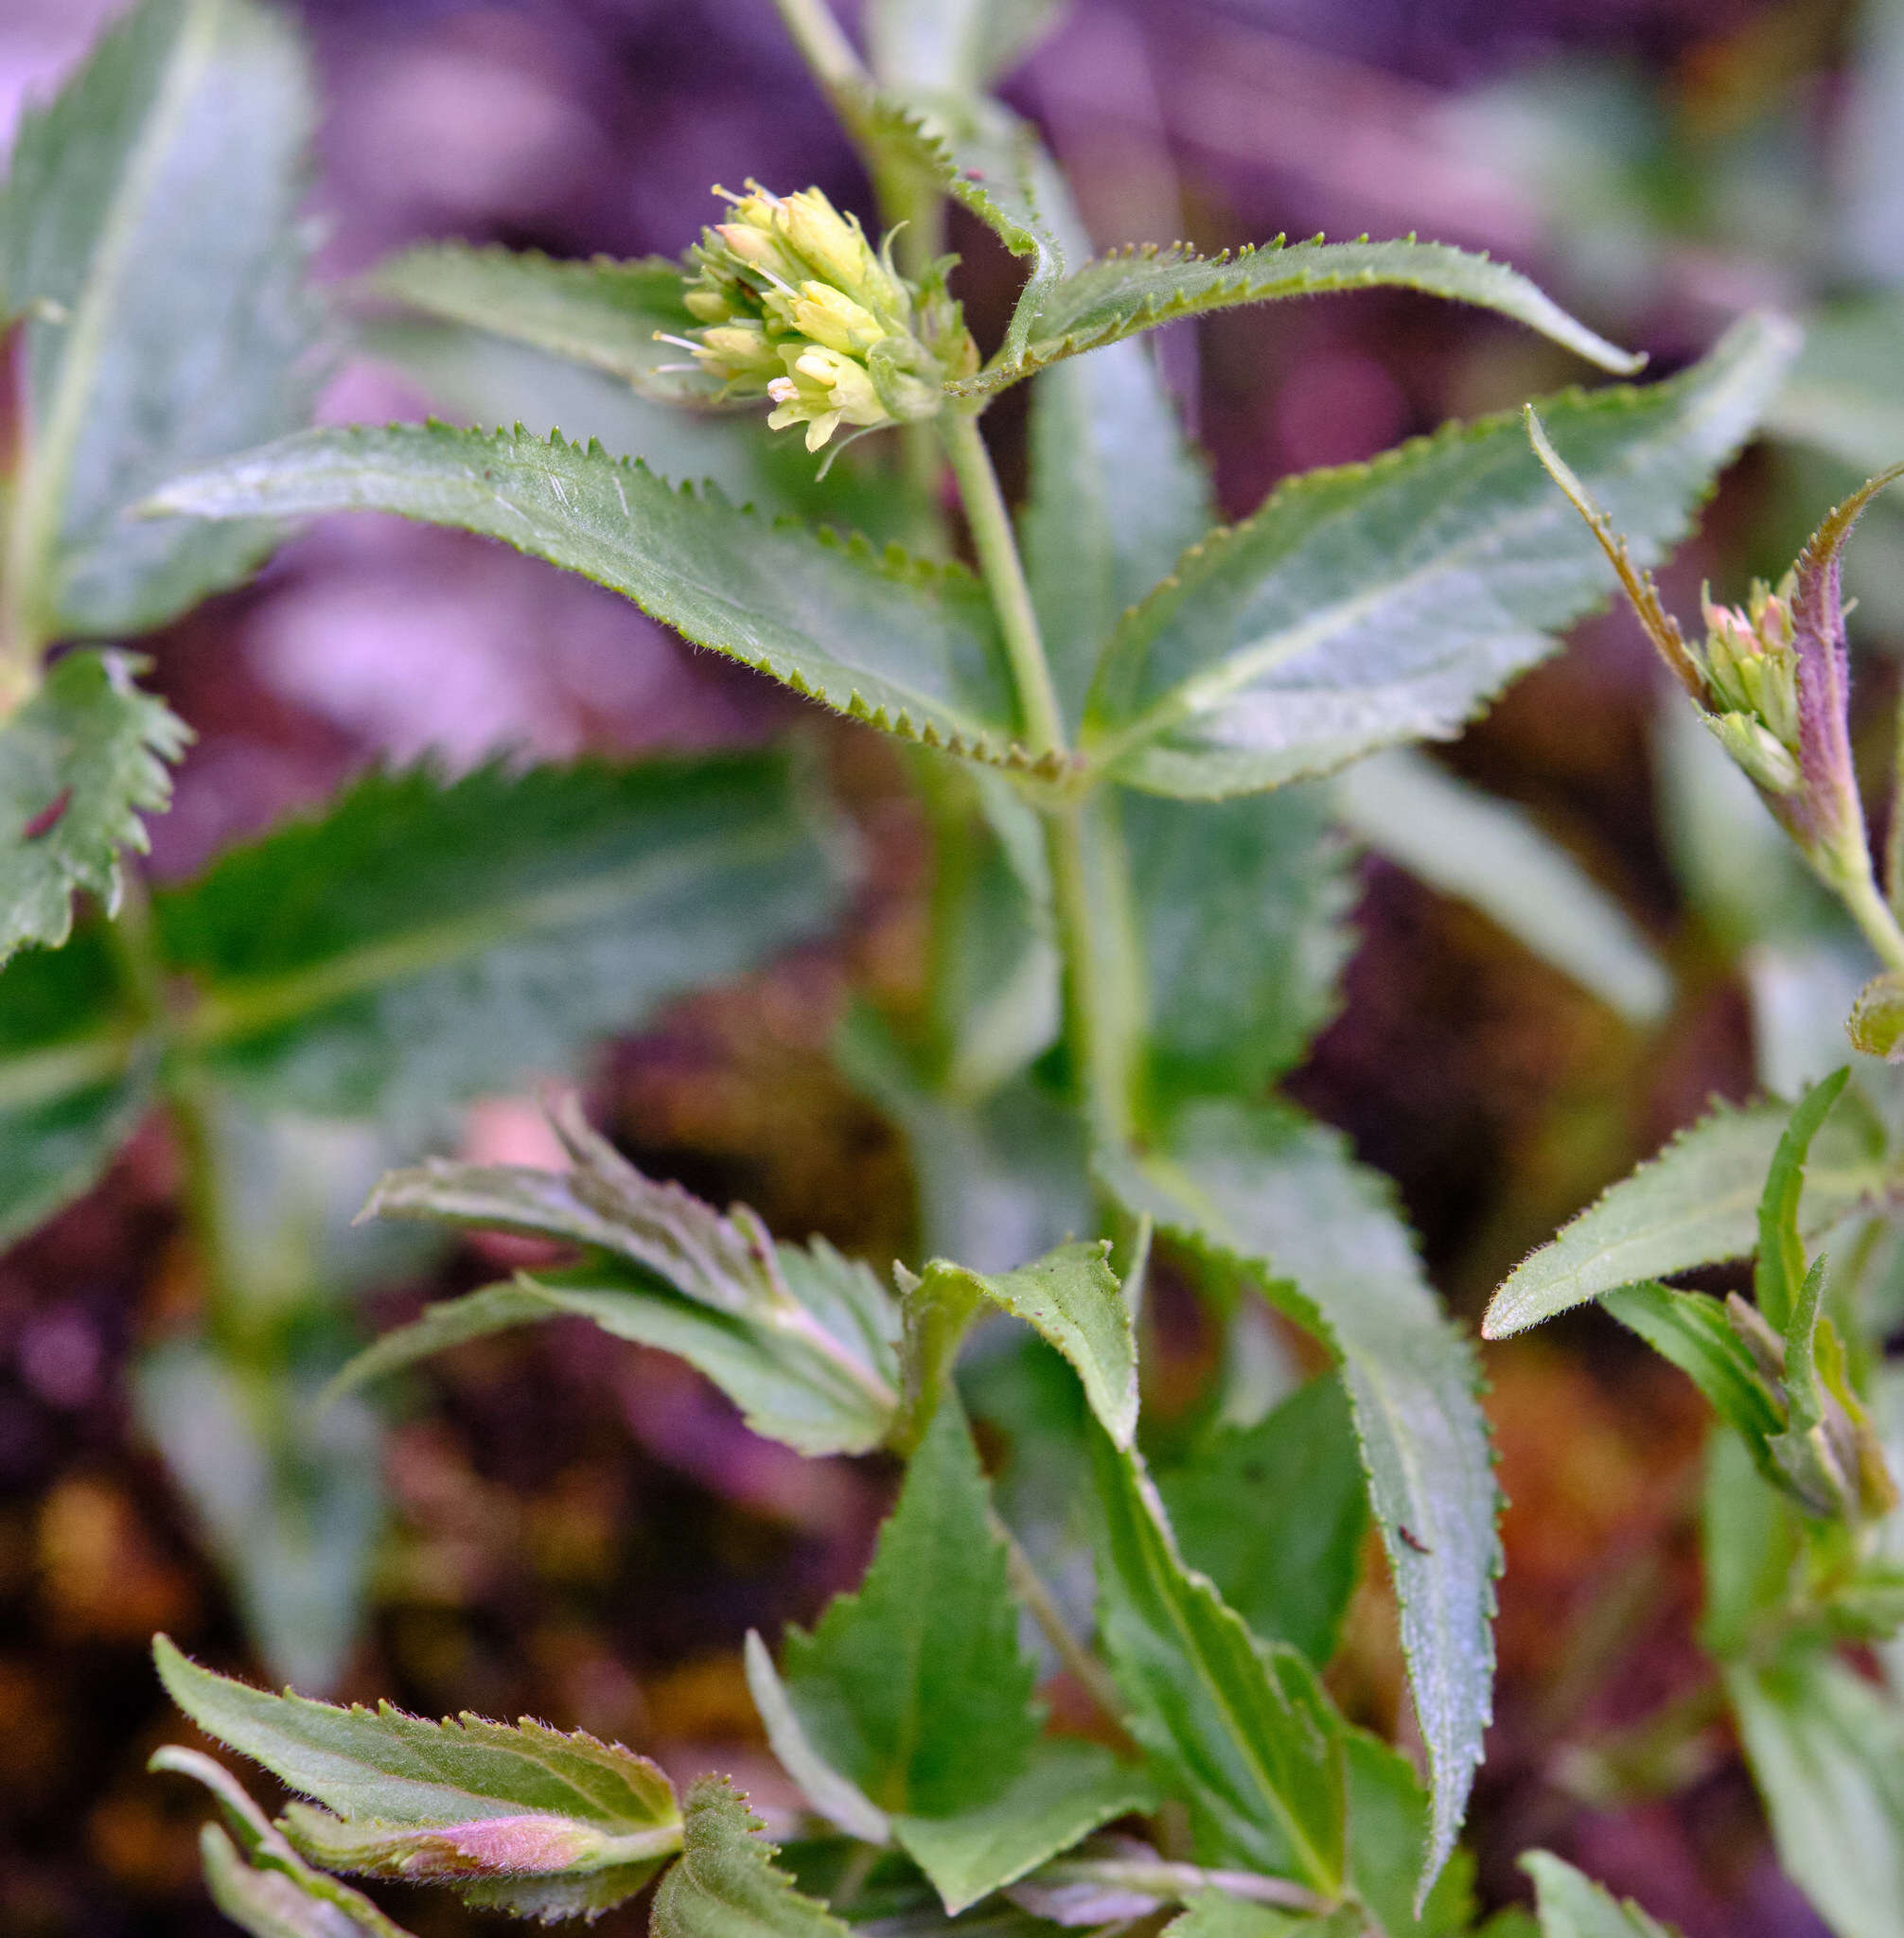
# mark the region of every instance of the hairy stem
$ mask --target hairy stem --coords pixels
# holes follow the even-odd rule
[[[1053,885],[1054,914],[1064,969],[1066,1031],[1073,1069],[1093,1137],[1100,1143],[1121,1143],[1133,1128],[1132,1089],[1141,1013],[1128,874],[1109,802],[1102,798],[1039,803]],[[940,422],[983,577],[999,624],[1028,751],[1064,758],[1067,750],[1061,710],[1013,526],[976,416],[949,412]]]
[[[1066,752],[1062,714],[1008,510],[975,415],[953,409],[940,418],[947,455],[956,477],[980,570],[997,617],[1020,712],[1020,726],[1028,749],[1034,756]]]

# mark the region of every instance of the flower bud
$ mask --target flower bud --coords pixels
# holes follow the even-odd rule
[[[750,181],[744,196],[715,189],[731,204],[726,220],[706,230],[690,254],[692,273],[683,302],[700,326],[679,339],[702,370],[722,383],[722,397],[770,397],[770,428],[805,424],[808,449],[819,449],[841,424],[864,429],[928,418],[943,407],[945,383],[977,368],[977,354],[958,304],[944,291],[944,275],[954,257],[936,264],[918,291],[897,275],[886,252],[874,253],[855,217],[839,214],[818,188],[780,199]]]
[[[1786,795],[1799,791],[1803,775],[1795,754],[1758,719],[1746,713],[1737,711],[1702,716],[1705,723],[1733,759],[1754,782],[1773,794]]]

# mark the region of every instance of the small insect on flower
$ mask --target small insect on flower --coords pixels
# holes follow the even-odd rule
[[[891,263],[890,236],[875,253],[855,217],[839,213],[818,187],[779,198],[750,180],[743,196],[715,188],[730,204],[729,219],[707,228],[688,255],[692,272],[683,303],[701,327],[673,341],[690,352],[698,367],[721,385],[721,398],[771,400],[770,429],[806,425],[806,448],[817,452],[843,424],[863,431],[931,417],[943,407],[945,380],[975,369],[978,357],[957,304],[944,291],[944,277],[956,258],[943,258],[916,286],[899,275]]]

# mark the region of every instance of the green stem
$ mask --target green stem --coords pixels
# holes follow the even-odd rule
[[[1089,1884],[1157,1898],[1160,1902],[1185,1903],[1200,1892],[1214,1889],[1249,1901],[1311,1913],[1328,1912],[1332,1902],[1288,1879],[1243,1872],[1208,1869],[1192,1864],[1161,1859],[1100,1859],[1061,1858],[1044,1865],[1025,1881],[1037,1886]]]
[[[1904,931],[1887,901],[1878,891],[1868,864],[1834,883],[1843,904],[1887,969],[1904,972]]]
[[[1052,879],[1054,915],[1064,969],[1067,1034],[1074,1071],[1094,1138],[1101,1143],[1125,1143],[1133,1128],[1132,1089],[1140,1015],[1128,877],[1108,802],[1077,800],[1039,802]],[[940,423],[983,578],[998,621],[1027,749],[1035,756],[1067,757],[1062,713],[1008,510],[975,415],[948,412]]]
[[[1122,1734],[1124,1706],[1116,1684],[1106,1669],[1071,1630],[1060,1608],[1019,1541],[995,1508],[989,1516],[994,1533],[1004,1542],[1010,1581],[1019,1600],[1024,1604],[1065,1667],[1110,1722]]]
[[[1032,755],[1066,753],[1062,714],[1008,511],[975,414],[949,409],[940,419],[946,452],[957,481],[981,573],[996,613],[1020,711],[1023,735]]]
[[[855,50],[824,0],[775,0],[782,19],[812,73],[834,98],[837,110],[840,107],[839,95],[868,84],[870,79]]]

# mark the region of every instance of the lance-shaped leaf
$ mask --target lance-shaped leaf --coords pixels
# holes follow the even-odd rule
[[[657,1766],[623,1748],[526,1719],[512,1727],[469,1716],[435,1723],[391,1708],[343,1708],[251,1688],[190,1663],[162,1635],[154,1644],[155,1661],[168,1694],[205,1733],[264,1766],[294,1791],[326,1806],[292,1804],[281,1825],[301,1854],[325,1867],[373,1876],[452,1881],[472,1903],[545,1917],[600,1911],[633,1894],[681,1844],[681,1818],[670,1785]]]
[[[182,467],[277,436],[305,418],[314,375],[309,364],[315,313],[301,288],[309,232],[298,220],[313,110],[303,50],[279,11],[244,0],[145,0],[99,40],[86,64],[52,103],[23,117],[0,212],[0,287],[12,312],[26,314],[29,435],[9,509],[8,579],[18,635],[31,640],[121,635],[152,627],[249,572],[272,542],[270,526],[128,521],[124,511]]]
[[[1754,1778],[1767,1807],[1781,1867],[1798,1883],[1839,1938],[1897,1938],[1904,1933],[1904,1714],[1895,1700],[1825,1652],[1801,1649],[1768,1666],[1732,1665],[1725,1681]]]
[[[1309,1383],[1252,1427],[1217,1429],[1180,1465],[1157,1475],[1158,1488],[1185,1558],[1204,1573],[1259,1637],[1296,1647],[1318,1669],[1327,1665],[1359,1573],[1360,1549],[1367,1525],[1365,1484],[1349,1409],[1340,1380],[1326,1374]]]
[[[1186,440],[1147,346],[1130,343],[1043,372],[1033,384],[1030,426],[1030,484],[1021,526],[1027,574],[1068,733],[1076,731],[1101,648],[1123,612],[1164,578],[1184,550],[1207,532],[1215,519],[1206,467]]]
[[[1163,1101],[1193,1095],[1260,1096],[1273,1080],[1296,1065],[1340,1005],[1339,977],[1355,943],[1346,919],[1355,893],[1354,855],[1335,826],[1330,793],[1320,786],[1299,786],[1226,802],[1188,803],[1130,794],[1119,802],[1151,1004],[1150,1077]]]
[[[486,535],[623,593],[692,642],[738,660],[828,706],[904,737],[990,760],[1011,757],[1013,718],[989,610],[975,582],[958,568],[935,569],[865,544],[771,521],[732,504],[716,491],[678,489],[642,465],[551,436],[546,442],[520,432],[482,433],[435,425],[312,432],[174,481],[150,501],[155,508],[219,520],[264,515],[297,519],[347,510],[381,511]]]
[[[138,690],[133,675],[142,662],[123,653],[84,651],[69,654],[57,662],[31,698],[0,727],[0,964],[23,944],[60,945],[71,932],[73,893],[86,889],[115,912],[121,890],[120,852],[150,846],[140,814],[167,807],[172,788],[168,764],[180,758],[190,731],[161,701]]]
[[[962,1317],[982,1298],[1029,1324],[1073,1365],[1093,1412],[1119,1446],[1129,1446],[1135,1434],[1138,1405],[1136,1349],[1129,1305],[1108,1261],[1109,1242],[1102,1240],[1066,1243],[1027,1266],[985,1276],[943,1259],[929,1261],[911,1298],[952,1307]]]
[[[989,1520],[989,1495],[961,1407],[947,1395],[912,1460],[895,1509],[882,1529],[874,1559],[857,1592],[834,1598],[811,1634],[789,1627],[783,1647],[783,1675],[788,1699],[813,1748],[879,1808],[893,1816],[949,1817],[991,1802],[1024,1770],[1042,1722],[1032,1700],[1036,1667],[1019,1647],[1017,1612],[1009,1591],[1005,1549]]]
[[[1801,1199],[1810,1150],[1849,1079],[1849,1068],[1844,1066],[1813,1085],[1788,1118],[1773,1154],[1757,1207],[1757,1250],[1753,1289],[1763,1317],[1775,1331],[1786,1332],[1793,1318],[1807,1271],[1800,1227]]]
[[[1768,1102],[1740,1109],[1721,1104],[1618,1182],[1517,1268],[1495,1293],[1482,1329],[1487,1337],[1505,1337],[1618,1287],[1748,1255],[1757,1240],[1757,1207],[1790,1111],[1785,1104]],[[1886,1168],[1862,1125],[1834,1119],[1821,1131],[1806,1172],[1797,1228],[1813,1237],[1886,1186]]]
[[[1350,1160],[1339,1137],[1286,1109],[1208,1101],[1187,1106],[1144,1158],[1116,1154],[1100,1158],[1106,1183],[1131,1211],[1151,1213],[1158,1226],[1218,1270],[1256,1286],[1325,1342],[1340,1360],[1367,1475],[1370,1499],[1401,1604],[1402,1630],[1414,1700],[1429,1758],[1433,1810],[1421,1888],[1434,1880],[1454,1841],[1490,1711],[1497,1496],[1472,1349],[1442,1318],[1384,1180]]]
[[[677,1185],[649,1181],[589,1127],[571,1099],[553,1117],[575,1168],[569,1172],[433,1162],[384,1178],[364,1214],[497,1228],[573,1242],[599,1256],[571,1271],[530,1276],[431,1307],[417,1322],[386,1335],[344,1368],[331,1390],[342,1391],[471,1338],[564,1313],[588,1317],[610,1333],[682,1356],[729,1393],[756,1430],[812,1454],[866,1452],[885,1440],[898,1402],[897,1313],[872,1272],[818,1240],[806,1247],[775,1243],[750,1209],[734,1206],[725,1216]]]
[[[1386,744],[1450,735],[1509,679],[1553,649],[1552,632],[1601,600],[1611,573],[1597,541],[1528,452],[1521,418],[1503,415],[1407,444],[1366,465],[1309,473],[1281,484],[1250,520],[1196,546],[1110,641],[1088,706],[1084,749],[1093,766],[1151,791],[1205,799],[1249,791],[1331,769]],[[1568,394],[1543,408],[1551,438],[1644,556],[1655,557],[1681,534],[1717,472],[1749,433],[1791,354],[1795,332],[1780,319],[1752,318],[1736,326],[1702,362],[1663,385]]]
[[[989,1495],[957,1400],[945,1398],[908,1468],[906,1484],[860,1589],[831,1603],[812,1635],[787,1630],[785,1683],[776,1676],[757,1637],[749,1637],[749,1674],[777,1753],[818,1807],[857,1836],[898,1842],[931,1878],[951,1915],[1013,1882],[1112,1818],[1154,1802],[1153,1786],[1097,1744],[1040,1740],[1031,1663],[1021,1653],[1003,1546],[991,1519]]]
[[[157,896],[153,912],[163,959],[202,992],[184,1030],[208,1066],[261,1101],[323,1114],[377,1114],[398,1121],[539,1072],[564,1072],[588,1045],[637,1023],[669,996],[747,969],[823,927],[837,904],[841,855],[784,756],[749,755],[508,771],[485,766],[448,785],[427,769],[366,777],[314,819],[291,822],[223,856],[196,883]]]
[[[1659,1923],[1631,1900],[1619,1901],[1567,1862],[1544,1851],[1532,1851],[1520,1859],[1521,1868],[1534,1880],[1537,1894],[1541,1938],[1674,1938],[1670,1929]]]
[[[1131,1710],[1126,1724],[1148,1753],[1152,1771],[1188,1809],[1198,1860],[1291,1876],[1328,1897],[1338,1895],[1345,1877],[1347,1810],[1341,1725],[1303,1657],[1285,1646],[1259,1642],[1204,1576],[1185,1568],[1154,1489],[1135,1451],[1119,1451],[1103,1435],[1092,1435],[1101,1532],[1100,1624],[1102,1644]]]
[[[1418,753],[1397,748],[1351,766],[1337,784],[1337,798],[1346,822],[1375,850],[1433,888],[1478,907],[1548,963],[1569,976],[1635,1025],[1657,1023],[1670,997],[1670,981],[1654,950],[1617,903],[1523,810],[1468,784]]]
[[[59,952],[28,950],[0,971],[0,1250],[7,1247],[91,1187],[150,1105],[157,1045],[142,1042],[141,1027],[130,1013],[117,966],[102,933],[94,928]]]
[[[952,386],[955,391],[982,396],[1003,388],[1041,367],[1162,325],[1223,308],[1331,291],[1380,287],[1402,288],[1490,308],[1535,329],[1604,368],[1628,375],[1644,364],[1644,357],[1622,351],[1572,318],[1526,278],[1506,265],[1447,245],[1404,238],[1328,243],[1319,237],[1291,247],[1284,238],[1208,258],[1184,248],[1140,248],[1110,254],[1039,292],[1034,312],[1014,322],[1014,334],[981,374]]]
[[[1031,259],[1031,266],[998,357],[1017,367],[1022,361],[1036,311],[1064,273],[1067,254],[1080,240],[1067,192],[1032,128],[996,99],[974,94],[932,93],[873,95],[861,106],[869,134],[889,154],[905,159],[987,226],[1014,255]]]
[[[200,1846],[207,1889],[218,1908],[255,1938],[410,1938],[407,1933],[361,1893],[308,1864],[224,1768],[202,1753],[167,1745],[153,1754],[148,1768],[190,1776],[211,1790],[229,1831],[208,1823],[201,1830]]]
[[[1609,1313],[1687,1375],[1723,1419],[1742,1436],[1761,1464],[1766,1460],[1766,1442],[1784,1425],[1782,1410],[1750,1349],[1728,1320],[1724,1303],[1704,1294],[1677,1292],[1653,1281],[1643,1281],[1604,1295],[1602,1302]]]
[[[818,1901],[802,1894],[773,1861],[778,1848],[758,1835],[763,1825],[725,1777],[705,1776],[690,1786],[683,1803],[683,1852],[657,1891],[649,1926],[654,1938],[850,1938],[851,1929]]]
[[[683,265],[670,258],[561,260],[538,253],[438,241],[408,250],[381,263],[365,281],[366,291],[439,320],[476,327],[619,377],[643,395],[666,402],[710,401],[719,390],[678,346],[656,341],[658,331],[679,335],[699,326],[685,305]]]

